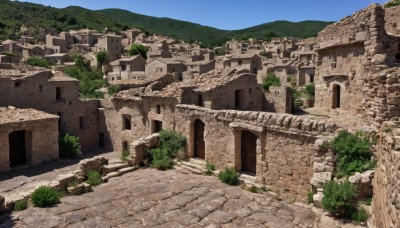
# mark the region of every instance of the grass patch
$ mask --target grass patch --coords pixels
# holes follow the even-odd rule
[[[224,183],[231,185],[237,185],[239,182],[239,178],[240,174],[236,171],[236,169],[232,167],[226,167],[224,170],[219,173],[218,178]]]
[[[33,205],[37,207],[45,207],[54,205],[58,203],[59,203],[60,198],[61,196],[59,192],[55,189],[47,186],[41,186],[33,192],[31,196]]]
[[[214,164],[207,162],[205,169],[205,174],[211,176],[215,170],[216,169]]]
[[[96,186],[101,184],[102,182],[101,176],[99,172],[93,170],[86,172],[86,180],[85,182],[92,186]]]
[[[128,149],[124,149],[122,152],[121,156],[121,160],[124,161],[128,160],[127,159],[130,155],[130,151]]]
[[[67,185],[67,187],[75,187],[79,185],[80,183],[80,181],[78,179],[74,178],[74,179],[70,181]]]
[[[22,211],[28,208],[28,200],[24,199],[20,200],[19,200],[15,202],[14,209],[12,210],[17,211]]]
[[[332,147],[337,157],[337,162],[335,171],[334,175],[340,178],[346,176],[350,176],[357,172],[363,172],[374,168],[377,162],[371,159],[373,154],[371,149],[372,149],[373,142],[367,134],[363,132],[357,132],[353,134],[347,131],[343,130],[332,140]]]
[[[156,168],[161,170],[172,169],[175,163],[174,160],[186,146],[186,138],[181,134],[177,132],[170,130],[164,130],[160,132],[160,140],[158,144],[157,148],[151,149],[149,150],[150,160],[151,167]]]
[[[49,68],[54,64],[46,59],[41,58],[34,56],[27,58],[27,64],[34,66],[42,67],[46,68],[50,69]]]

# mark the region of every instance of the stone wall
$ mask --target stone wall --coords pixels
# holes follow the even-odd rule
[[[121,153],[123,149],[130,149],[128,148],[123,148],[124,144],[128,146],[134,141],[152,134],[155,130],[154,121],[161,121],[163,129],[174,129],[175,123],[175,106],[177,102],[176,98],[153,97],[119,98],[113,98],[107,97],[102,103],[103,108],[101,111],[100,132],[104,133],[107,136],[106,141],[107,146],[112,148],[116,151]],[[124,125],[123,118],[130,118],[131,129],[124,129]],[[159,108],[160,113],[157,112]]]
[[[249,131],[257,136],[256,151],[256,182],[267,185],[272,189],[304,197],[311,189],[310,181],[313,174],[314,148],[314,144],[317,136],[325,132],[328,134],[336,130],[335,124],[329,122],[315,121],[300,117],[288,115],[280,114],[257,112],[229,111],[217,111],[194,106],[182,105],[177,105],[176,120],[176,130],[183,133],[188,138],[188,153],[189,157],[194,157],[194,121],[201,120],[205,125],[205,159],[214,164],[220,169],[228,166],[232,166],[241,171],[241,131]]]
[[[10,147],[9,142],[10,133],[18,131],[25,131],[24,133],[25,144],[26,164],[31,165],[37,165],[44,162],[59,159],[58,136],[57,123],[58,117],[56,116],[44,113],[34,110],[27,110],[13,109],[4,111],[0,109],[0,171],[6,171],[10,169]],[[4,118],[7,118],[4,122]]]
[[[375,172],[375,177],[373,182],[374,190],[374,196],[372,204],[372,220],[376,228],[377,227],[383,228],[390,227],[400,227],[400,169],[400,123],[397,117],[395,122],[383,122],[380,134],[380,140],[377,153],[378,163]]]
[[[385,30],[389,33],[390,33],[394,35],[400,35],[400,6],[397,6],[395,7],[386,8],[385,11]]]
[[[80,138],[82,149],[87,149],[97,147],[99,143],[98,128],[98,109],[100,104],[98,100],[81,100],[79,97],[79,81],[65,76],[56,76],[50,71],[43,71],[39,72],[32,72],[32,75],[26,75],[22,72],[20,76],[8,77],[0,77],[0,102],[0,106],[14,106],[18,108],[32,108],[56,115],[61,116],[60,125],[61,132],[76,135]],[[56,98],[56,87],[60,88],[61,94],[60,100]]]
[[[278,87],[272,86],[269,88],[269,92],[265,92],[264,94],[265,98],[263,104],[263,110],[269,112],[283,113],[287,113],[289,114],[293,113],[293,96],[290,90],[290,88],[284,86]]]

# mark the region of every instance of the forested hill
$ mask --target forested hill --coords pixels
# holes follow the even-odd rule
[[[108,9],[95,11],[73,6],[61,9],[37,4],[23,2],[4,0],[0,0],[0,39],[11,38],[18,33],[21,25],[25,25],[35,27],[43,27],[50,26],[65,31],[86,28],[95,29],[101,31],[106,27],[115,32],[119,33],[125,29],[135,27],[156,34],[166,35],[187,41],[200,41],[206,46],[222,45],[226,40],[234,38],[242,39],[251,38],[267,38],[273,36],[278,36],[282,37],[287,36],[301,38],[314,37],[320,31],[332,22],[312,21],[305,21],[296,23],[287,21],[276,21],[240,30],[227,31],[197,24],[168,18],[164,18],[152,17],[134,13],[120,9]]]

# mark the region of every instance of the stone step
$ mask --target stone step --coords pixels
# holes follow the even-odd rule
[[[207,161],[200,159],[196,158],[193,158],[189,159],[189,161],[190,163],[205,167],[207,163],[205,162]]]
[[[128,166],[128,165],[124,163],[117,163],[115,164],[107,165],[103,167],[103,172],[105,175],[109,173],[117,171],[121,169],[129,167]]]
[[[127,168],[123,168],[117,171],[117,172],[119,175],[123,175],[127,173],[133,172],[133,171],[137,170],[137,167],[125,167]]]
[[[182,166],[186,166],[190,167],[194,169],[196,169],[202,172],[203,171],[205,170],[205,166],[204,165],[200,165],[196,163],[188,162],[182,162]]]
[[[103,182],[107,182],[109,179],[114,178],[120,176],[120,174],[118,172],[114,171],[115,172],[111,172],[107,174],[108,175],[102,177]]]
[[[243,181],[245,183],[250,185],[254,185],[256,181],[256,180],[255,176],[250,175],[246,174],[244,174],[242,173],[239,177],[239,179]]]
[[[183,169],[184,169],[191,173],[196,174],[202,175],[201,174],[203,173],[202,170],[199,170],[190,166],[185,165],[187,164],[181,164],[183,165],[179,167]]]

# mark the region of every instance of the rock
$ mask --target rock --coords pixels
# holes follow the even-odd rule
[[[373,57],[371,62],[373,62],[371,63],[377,65],[384,64],[386,61],[386,56],[382,54],[375,54]]]
[[[67,192],[73,195],[78,195],[82,194],[82,193],[84,189],[84,184],[80,184],[74,187],[67,187]]]
[[[57,186],[61,189],[65,189],[70,182],[76,178],[75,174],[71,173],[66,173],[68,174],[63,174],[59,175],[55,181],[58,182],[59,182],[59,186]]]

